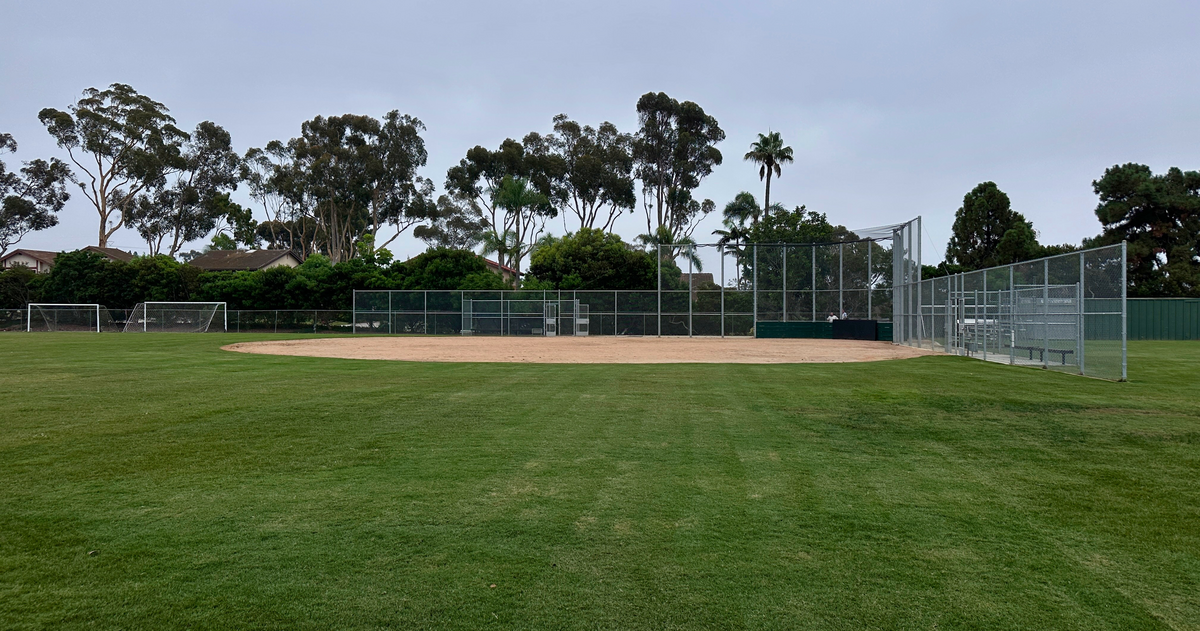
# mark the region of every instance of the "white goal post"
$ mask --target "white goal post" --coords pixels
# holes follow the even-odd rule
[[[124,332],[209,332],[215,325],[221,331],[227,331],[228,324],[226,302],[143,302],[136,305],[125,325]],[[219,311],[220,317],[216,318]]]
[[[106,307],[93,303],[27,303],[27,332],[37,331],[79,331],[102,332],[106,326],[111,330],[116,327]]]

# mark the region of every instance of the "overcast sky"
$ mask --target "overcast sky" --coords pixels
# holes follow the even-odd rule
[[[408,113],[425,121],[429,163],[422,173],[438,184],[469,148],[550,129],[552,116],[562,112],[587,125],[609,120],[623,131],[636,131],[635,101],[648,90],[699,103],[726,130],[725,161],[696,193],[723,205],[742,189],[763,197],[757,170],[741,158],[759,131],[778,130],[797,157],[773,186],[772,199],[827,213],[831,221],[854,229],[924,216],[926,262],[940,260],[962,196],[981,181],[994,180],[1035,226],[1043,243],[1077,242],[1099,231],[1091,182],[1116,163],[1140,162],[1159,172],[1170,166],[1200,169],[1200,1],[948,2],[675,2],[609,0],[605,2],[222,2],[35,2],[0,0],[0,131],[14,134],[21,151],[5,158],[11,169],[34,157],[64,156],[35,118],[42,107],[65,109],[86,87],[122,82],[167,105],[185,130],[209,119],[229,129],[238,151],[298,135],[301,122],[316,115]],[[55,228],[31,235],[18,246],[62,251],[96,243],[98,218],[85,197],[76,193]],[[629,240],[646,229],[639,211],[618,221],[616,231]],[[138,233],[123,229],[109,244],[144,251]],[[702,243],[719,224],[717,212],[695,232]],[[394,249],[404,258],[424,248],[410,238]]]

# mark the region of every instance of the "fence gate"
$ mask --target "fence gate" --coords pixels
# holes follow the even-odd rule
[[[557,328],[558,306],[556,302],[548,301],[544,304],[544,335],[548,337],[553,337],[557,335]]]

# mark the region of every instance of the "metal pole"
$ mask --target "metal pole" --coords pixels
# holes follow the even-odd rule
[[[916,241],[916,265],[917,297],[918,313],[920,316],[920,309],[923,302],[923,297],[922,293],[923,289],[921,284],[923,279],[922,268],[922,216],[917,216]],[[923,335],[924,331],[923,322],[923,316],[921,316],[917,323],[918,346],[923,347]]]
[[[693,307],[695,286],[694,281],[693,266],[694,246],[689,246],[688,265],[689,263],[688,282],[688,338],[692,337],[693,333]]]
[[[900,271],[900,249],[902,248],[900,230],[893,230],[892,245],[892,295],[893,302],[891,318],[893,325],[893,344],[902,339],[902,330],[899,324],[899,314],[901,310],[901,293],[902,279]]]
[[[951,283],[954,278],[949,276],[945,278],[947,291],[946,297],[944,321],[945,333],[944,352],[949,353],[953,344],[953,334],[951,309],[953,298],[953,292]]]
[[[785,323],[787,320],[787,285],[786,281],[787,263],[787,246],[781,246],[783,259],[782,270],[782,287],[783,291],[782,302],[782,319]]]
[[[428,325],[428,290],[424,290],[423,295],[424,293],[423,316],[424,323],[423,326],[423,334],[429,334]]]
[[[662,293],[662,261],[661,244],[657,244],[656,248],[658,263],[657,294],[657,336],[661,338],[661,331],[662,309],[661,301]]]
[[[843,273],[844,247],[844,243],[839,243],[839,304],[838,317],[841,318],[844,313],[843,286]]]
[[[811,271],[812,307],[812,321],[817,321],[816,310],[816,298],[817,294],[816,285],[816,279],[815,256],[816,249],[814,244],[812,247],[811,266],[812,272]]]
[[[1017,307],[1014,278],[1014,266],[1010,265],[1009,270],[1010,306],[1010,365],[1015,364],[1015,334],[1017,323]]]
[[[1121,247],[1121,381],[1127,381],[1127,242],[1122,240]]]
[[[757,244],[754,244],[753,253],[753,268],[752,287],[753,323],[755,334],[757,337],[757,318],[758,314],[757,305]]]
[[[359,290],[353,290],[352,297],[352,327],[351,332],[352,334],[356,333],[357,294]],[[240,313],[239,315],[239,333],[240,331]]]
[[[873,269],[872,262],[873,240],[867,240],[868,253],[867,282],[867,299],[868,304],[867,319],[872,321],[873,317],[872,299],[873,289]]]
[[[1044,330],[1043,367],[1048,369],[1049,359],[1049,318],[1048,285],[1048,259],[1043,259],[1043,294]]]
[[[32,311],[31,304],[27,302],[27,332],[31,332],[31,315]]]
[[[982,329],[983,339],[983,352],[982,359],[986,361],[987,359],[987,347],[988,341],[987,332],[988,310],[987,277],[987,272],[983,271],[983,288],[984,312]]]
[[[721,305],[720,309],[721,327],[721,337],[724,338],[725,334],[725,300],[724,295],[725,273],[724,244],[720,244],[719,248],[721,264],[720,267],[721,280],[720,287],[721,294],[720,295]]]
[[[393,325],[392,323],[394,318],[393,311],[393,292],[388,290],[389,304],[388,316],[389,324],[389,334],[393,334]]]
[[[1077,352],[1080,375],[1086,375],[1085,368],[1085,324],[1086,326],[1084,288],[1086,264],[1085,263],[1085,255],[1081,252],[1079,255],[1079,267],[1080,271],[1077,294],[1079,318]]]

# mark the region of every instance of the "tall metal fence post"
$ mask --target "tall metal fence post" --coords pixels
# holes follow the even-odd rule
[[[428,321],[428,290],[423,290],[423,334],[429,334]]]
[[[838,317],[841,318],[845,314],[843,294],[844,285],[843,278],[843,271],[844,267],[843,263],[844,257],[844,243],[839,243],[839,287],[838,291],[839,295],[839,302]]]
[[[662,294],[662,259],[661,244],[657,244],[656,248],[658,263],[657,292],[657,336],[661,338],[662,310],[662,306],[661,302]]]
[[[721,263],[720,266],[721,281],[720,286],[720,311],[721,325],[720,329],[722,338],[725,338],[725,299],[724,295],[725,275],[724,245],[720,243],[719,250]]]
[[[782,321],[787,322],[787,255],[787,245],[781,245],[782,267]]]
[[[916,241],[916,269],[917,299],[916,299],[918,314],[917,328],[918,346],[923,348],[924,328],[923,314],[922,311],[923,297],[922,293],[923,289],[922,284],[923,275],[922,270],[922,237],[921,233],[922,223],[922,219],[919,215],[916,220],[917,224],[915,239]]]
[[[358,290],[353,290],[352,297],[352,325],[351,332],[352,334],[356,333],[357,329],[356,323],[357,307],[357,298]]]
[[[1015,360],[1016,330],[1017,326],[1017,296],[1015,286],[1015,266],[1009,264],[1010,311],[1010,338],[1009,342],[1010,350],[1010,365],[1015,365]]]
[[[688,280],[688,338],[692,337],[693,333],[693,306],[695,295],[695,287],[693,269],[694,246],[689,246],[688,265],[689,265]]]
[[[1127,242],[1122,240],[1121,247],[1121,381],[1127,381]]]
[[[816,310],[816,299],[817,295],[816,282],[816,268],[815,264],[816,250],[815,244],[812,248],[812,252],[810,260],[811,264],[811,284],[812,294],[811,298],[812,306],[812,321],[817,321]]]
[[[983,335],[983,360],[987,361],[988,343],[988,330],[987,326],[988,322],[988,303],[989,305],[987,289],[987,272],[983,271],[983,288],[984,312],[982,329]]]
[[[867,320],[873,319],[872,297],[873,291],[873,276],[872,255],[874,240],[867,240],[868,255],[867,260],[868,264],[867,269],[867,314]]]
[[[388,316],[389,326],[389,334],[393,334],[393,321],[394,317],[393,310],[393,292],[389,290],[388,292],[389,302]]]
[[[757,304],[758,300],[757,281],[757,244],[754,244],[753,249],[753,266],[752,289],[752,304],[753,310],[752,325],[754,328],[754,333],[757,337],[757,319],[758,313]]]
[[[1085,255],[1081,252],[1079,255],[1079,278],[1077,294],[1079,314],[1078,337],[1078,349],[1077,353],[1079,366],[1080,375],[1086,375],[1085,365],[1086,339],[1085,335],[1086,323],[1085,293],[1084,289],[1085,285],[1086,272]]]
[[[1049,362],[1049,338],[1050,318],[1048,288],[1049,283],[1048,268],[1048,259],[1043,259],[1043,305],[1044,319],[1043,323],[1044,329],[1044,336],[1043,358],[1043,368],[1048,368]]]

